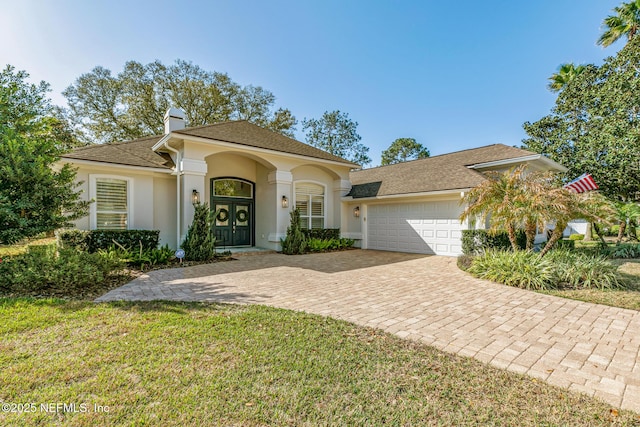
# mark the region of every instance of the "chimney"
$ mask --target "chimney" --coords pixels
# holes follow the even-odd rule
[[[172,107],[167,110],[164,116],[165,135],[173,131],[180,130],[185,128],[185,113],[181,110],[177,108]]]

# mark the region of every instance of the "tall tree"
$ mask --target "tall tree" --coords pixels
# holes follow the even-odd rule
[[[0,74],[0,176],[0,243],[10,243],[69,225],[71,221],[87,214],[88,202],[80,201],[80,194],[76,192],[75,171],[71,166],[67,165],[57,168],[52,167],[66,147],[67,142],[59,140],[61,122],[52,115],[54,112],[46,95],[49,90],[49,85],[43,82],[36,85],[25,81],[30,76],[24,71],[15,71],[15,67],[7,66]]]
[[[372,162],[368,155],[369,148],[360,143],[361,137],[357,132],[358,123],[349,119],[348,114],[337,110],[330,112],[326,111],[320,119],[304,119],[302,123],[303,129],[306,133],[306,139],[307,143],[340,157],[363,166]]]
[[[607,47],[614,43],[625,35],[630,42],[637,33],[640,27],[640,0],[633,0],[614,8],[615,15],[611,15],[604,19],[603,24],[605,30],[597,41],[597,44]]]
[[[388,165],[403,162],[410,160],[426,158],[430,156],[429,150],[413,138],[398,138],[385,150],[382,152],[381,161],[381,165]]]
[[[576,65],[572,63],[566,63],[559,66],[558,72],[554,73],[549,79],[548,89],[554,92],[558,92],[562,90],[566,85],[585,70],[585,65]]]
[[[640,197],[640,77],[637,66],[640,62],[640,38],[636,37],[614,56],[607,58],[601,67],[589,65],[560,92],[551,113],[534,123],[526,122],[523,127],[530,137],[522,141],[527,149],[544,154],[568,168],[567,177],[572,179],[586,172],[591,173],[605,195],[618,201],[638,201]]]
[[[190,62],[178,60],[173,64],[168,66],[156,61],[145,65],[134,61],[127,62],[122,72],[114,76],[109,69],[98,66],[88,73],[82,75],[62,93],[69,103],[69,115],[85,141],[90,142],[105,142],[138,138],[142,136],[161,134],[163,130],[163,115],[171,105],[184,110],[188,126],[196,126],[231,120],[246,120],[292,137],[297,121],[289,110],[280,108],[274,111],[275,97],[272,93],[258,86],[242,86],[232,81],[227,74],[207,71]]]

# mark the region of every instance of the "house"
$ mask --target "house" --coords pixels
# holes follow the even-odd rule
[[[449,255],[461,253],[460,230],[468,226],[457,219],[463,208],[459,204],[461,194],[483,181],[483,171],[505,169],[525,162],[533,169],[563,170],[562,166],[538,154],[499,144],[393,165],[357,171],[359,166],[339,157],[245,121],[235,121],[190,128],[185,127],[184,112],[171,108],[165,116],[165,134],[129,141],[83,147],[64,155],[61,160],[76,167],[85,199],[93,201],[88,216],[75,222],[78,229],[159,229],[162,244],[179,247],[193,218],[195,201],[206,201],[216,213],[215,222],[216,241],[219,246],[252,246],[279,250],[280,239],[284,238],[292,209],[300,208],[302,226],[310,228],[340,228],[343,236],[355,239],[361,248]]]

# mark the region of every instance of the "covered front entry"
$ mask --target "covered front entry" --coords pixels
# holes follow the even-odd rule
[[[212,178],[211,183],[211,207],[215,214],[214,229],[216,241],[216,246],[252,246],[254,242],[254,183],[236,178]]]

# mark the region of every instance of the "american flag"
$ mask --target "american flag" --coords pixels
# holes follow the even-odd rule
[[[564,187],[572,190],[577,193],[581,193],[592,190],[595,190],[599,188],[592,176],[586,173],[568,183]]]

